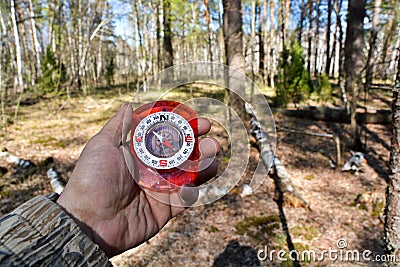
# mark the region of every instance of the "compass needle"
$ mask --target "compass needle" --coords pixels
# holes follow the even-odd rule
[[[174,150],[174,148],[168,140],[166,137],[165,140],[162,144],[163,144],[172,150]]]
[[[157,137],[160,142],[163,142],[164,137],[163,137],[159,134],[157,134],[154,130],[153,134]]]

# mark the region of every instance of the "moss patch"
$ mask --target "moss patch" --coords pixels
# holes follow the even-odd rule
[[[303,178],[306,180],[313,180],[315,178],[314,175],[311,174],[306,176]]]
[[[208,231],[206,232],[212,233],[219,232],[219,228],[218,228],[214,226],[209,226],[206,230]]]
[[[256,244],[260,244],[273,243],[277,247],[284,247],[286,240],[286,236],[283,232],[280,224],[281,222],[279,217],[274,215],[269,216],[254,216],[248,217],[241,221],[236,224],[235,228],[238,234],[243,235],[249,236],[252,241]]]
[[[319,235],[319,231],[318,229],[314,227],[296,226],[290,230],[291,235],[294,237],[302,236],[303,237],[307,240],[309,241],[315,238]]]
[[[378,217],[383,211],[385,206],[385,202],[383,201],[381,201],[377,203],[373,206],[373,209],[371,215],[371,216],[376,217]]]
[[[53,137],[49,137],[47,136],[45,137],[40,137],[35,140],[31,141],[30,140],[30,144],[40,144],[44,146],[50,146],[58,148],[66,148],[67,146],[64,142]]]

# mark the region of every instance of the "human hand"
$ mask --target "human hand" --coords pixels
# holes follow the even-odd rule
[[[123,136],[123,122],[125,113],[132,114],[131,105],[124,104],[114,117],[112,117],[99,133],[92,137],[85,147],[63,192],[57,202],[67,212],[73,217],[82,230],[86,234],[110,257],[117,255],[146,241],[159,232],[171,218],[182,212],[185,208],[171,205],[161,202],[151,196],[137,185],[130,173],[124,157]],[[211,158],[219,152],[219,144],[215,139],[207,137],[199,141],[200,160]],[[168,193],[169,198],[179,199],[180,201],[194,203],[197,199],[197,191],[189,187],[182,187],[180,191],[175,193]],[[217,166],[215,162],[199,173],[199,180],[205,182],[217,174]],[[210,129],[212,124],[206,119],[200,118],[198,124],[199,135],[205,135]]]

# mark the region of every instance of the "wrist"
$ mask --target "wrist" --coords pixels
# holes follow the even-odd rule
[[[88,237],[95,243],[97,244],[94,239],[93,236],[93,232],[92,227],[89,226],[88,223],[83,220],[77,211],[75,207],[71,206],[71,201],[66,200],[63,196],[62,194],[56,201],[55,203],[75,222],[82,232],[84,234]]]
[[[80,229],[93,243],[97,244],[106,255],[110,258],[118,254],[112,246],[108,245],[95,229],[96,229],[96,221],[93,216],[88,215],[83,209],[78,207],[74,204],[77,201],[70,201],[64,192],[55,203],[60,206],[63,211],[70,216]]]

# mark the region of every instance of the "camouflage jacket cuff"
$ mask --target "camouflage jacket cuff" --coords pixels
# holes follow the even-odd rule
[[[111,264],[103,251],[89,237],[84,234],[70,216],[65,213],[55,202],[59,195],[54,193],[46,196],[38,196],[23,204],[9,214],[0,219],[0,265],[5,264],[9,266],[30,266],[34,265],[61,266],[95,266],[111,266]]]

